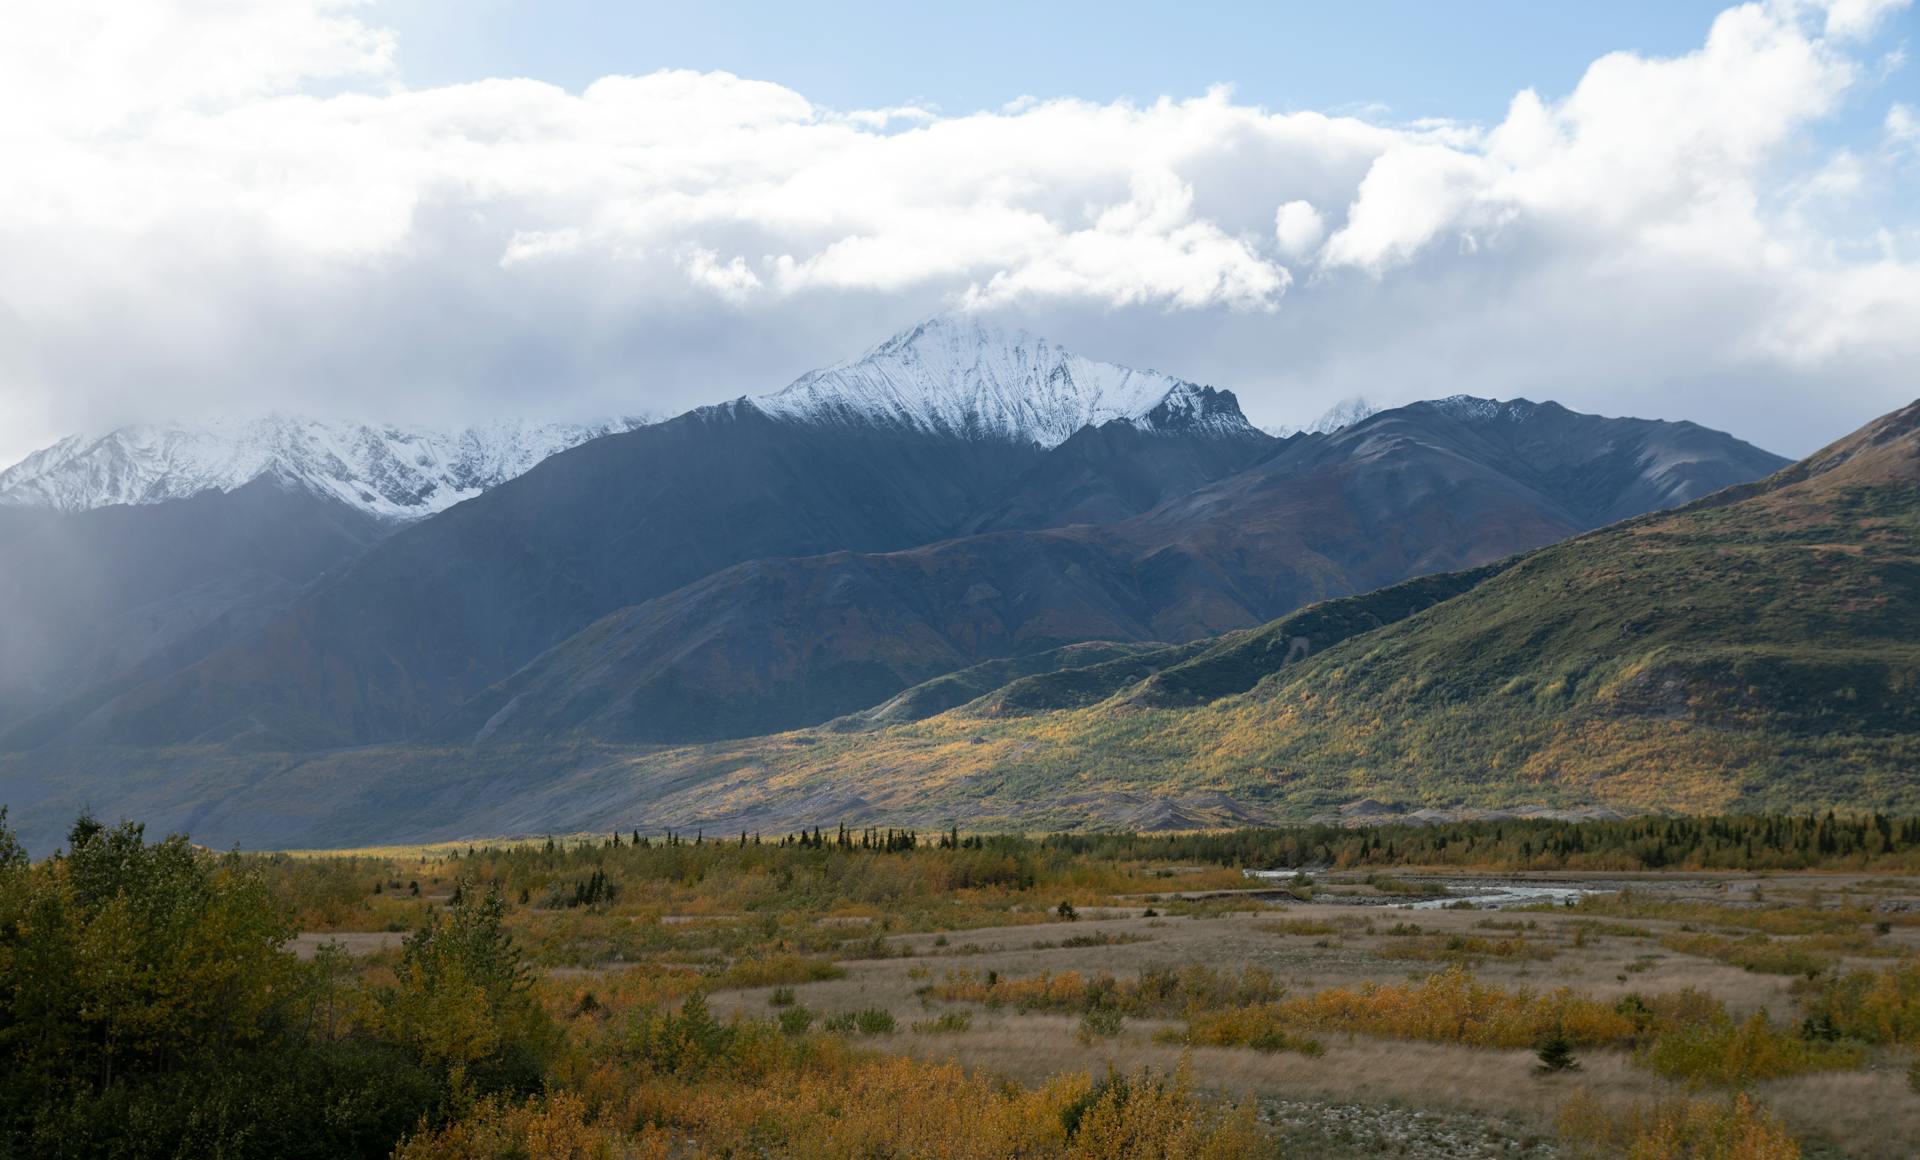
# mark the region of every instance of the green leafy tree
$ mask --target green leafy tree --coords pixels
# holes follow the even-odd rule
[[[546,1064],[558,1049],[559,1032],[530,994],[530,980],[510,935],[502,928],[506,904],[497,887],[481,892],[469,883],[457,883],[449,910],[432,914],[426,925],[405,942],[396,987],[384,997],[383,1027],[392,1040],[408,1049],[425,1065],[443,1074],[458,1103],[491,1090],[531,1091],[537,1088]]]

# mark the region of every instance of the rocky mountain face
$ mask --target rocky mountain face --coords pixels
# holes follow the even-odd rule
[[[993,529],[903,551],[835,554],[746,562],[603,618],[471,702],[433,731],[440,738],[526,741],[560,735],[655,743],[744,736],[803,726],[869,706],[930,677],[992,658],[1040,652],[1078,641],[1192,641],[1268,621],[1309,603],[1367,591],[1427,573],[1470,568],[1590,530],[1616,510],[1642,511],[1667,494],[1691,498],[1726,481],[1752,479],[1786,461],[1694,426],[1583,416],[1552,405],[1454,399],[1381,413],[1331,435],[1204,450],[1256,461],[1236,472],[1221,463],[1211,483],[1194,448],[1173,459],[1154,456],[1157,440],[1118,422],[1083,430],[1050,452],[972,525]]]

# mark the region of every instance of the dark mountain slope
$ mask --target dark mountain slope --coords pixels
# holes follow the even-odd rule
[[[248,738],[255,744],[303,747],[403,737],[433,720],[610,609],[635,604],[745,559],[809,554],[838,548],[887,549],[934,539],[1040,453],[1016,444],[931,439],[914,433],[842,426],[820,429],[772,419],[748,406],[727,405],[592,442],[550,458],[517,479],[396,534],[362,557],[337,581],[253,638],[107,705],[75,731],[77,741],[137,745]]]
[[[1058,446],[1013,484],[1007,495],[967,522],[966,531],[1026,530],[1082,524],[1109,524],[1143,513],[1172,498],[1239,471],[1281,446],[1282,442],[1250,427],[1232,437],[1212,437],[1203,429],[1197,438],[1180,416],[1162,416],[1152,430],[1121,420],[1083,429]],[[1238,409],[1231,393],[1207,391],[1205,402],[1209,410]]]
[[[308,490],[264,477],[228,493],[214,492],[149,506],[116,506],[71,513],[34,512],[0,554],[0,727],[16,742],[136,681],[199,659],[284,610],[304,587],[366,549],[392,529],[389,523]],[[48,714],[47,720],[27,728],[28,717]]]
[[[1459,400],[1384,413],[1335,436],[1299,437],[1248,470],[1117,524],[969,536],[903,552],[753,561],[602,620],[479,697],[432,731],[435,738],[526,741],[571,735],[626,742],[672,743],[751,735],[814,724],[877,702],[932,676],[978,662],[1085,640],[1189,641],[1268,620],[1314,601],[1361,592],[1423,573],[1482,564],[1586,529],[1574,503],[1598,487],[1608,505],[1654,486],[1632,459],[1604,468],[1622,444],[1710,445],[1695,456],[1727,474],[1746,461],[1780,462],[1715,432],[1573,414],[1560,408]],[[1069,439],[1053,456],[1076,445],[1130,444],[1135,438],[1111,425]],[[1581,483],[1555,478],[1580,461]]]
[[[1920,808],[1920,650],[1911,629],[1920,619],[1920,403],[1762,482],[1735,488],[1674,511],[1651,514],[1523,557],[1450,599],[1281,666],[1257,633],[1231,637],[1180,677],[1172,667],[1088,707],[991,721],[973,704],[941,717],[864,737],[859,748],[786,747],[768,771],[786,796],[857,782],[869,809],[886,817],[1010,817],[1036,825],[1064,795],[1217,792],[1254,807],[1295,816],[1363,796],[1412,805],[1610,804],[1655,809]],[[710,816],[717,803],[692,790],[658,806],[665,816]],[[974,787],[989,769],[998,797],[983,804]],[[734,795],[726,808],[741,811],[755,808]]]

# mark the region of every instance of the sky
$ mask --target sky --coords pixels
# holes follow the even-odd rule
[[[67,435],[132,423],[280,410],[418,424],[659,414],[779,386],[941,311],[976,312],[1053,337],[1080,353],[1233,389],[1255,422],[1296,425],[1350,395],[1391,403],[1455,393],[1554,399],[1581,410],[1700,421],[1796,456],[1920,395],[1920,83],[1909,60],[1920,18],[1901,0],[1767,0],[1735,7],[1693,3],[1040,4],[660,4],[545,0],[68,0],[0,15],[0,464]]]

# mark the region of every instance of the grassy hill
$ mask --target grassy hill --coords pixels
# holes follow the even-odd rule
[[[1017,685],[928,721],[854,739],[821,737],[757,743],[753,786],[735,774],[664,803],[687,816],[745,811],[853,788],[875,811],[1057,825],[1102,795],[1219,793],[1273,814],[1304,814],[1364,796],[1414,806],[1602,803],[1648,809],[1916,807],[1920,799],[1920,402],[1761,482],[1727,490],[1678,510],[1641,517],[1483,571],[1414,582],[1436,588],[1425,602],[1408,585],[1308,609],[1266,628],[1239,634],[1086,706],[1008,712],[995,704]],[[1282,665],[1302,618],[1349,622],[1362,630]],[[720,755],[676,750],[643,760],[698,765]],[[1032,679],[1058,687],[1077,678],[1071,670]]]

